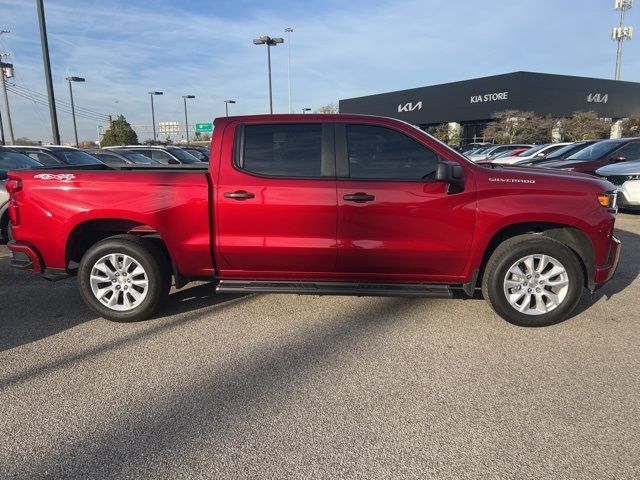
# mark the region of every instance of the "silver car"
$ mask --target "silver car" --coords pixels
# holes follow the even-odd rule
[[[618,191],[617,200],[619,207],[634,210],[640,210],[640,160],[628,161],[607,165],[596,170],[596,174],[605,178],[616,186]]]

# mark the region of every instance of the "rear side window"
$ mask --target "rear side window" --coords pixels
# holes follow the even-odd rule
[[[399,132],[384,127],[365,125],[346,125],[348,158],[350,178],[365,179],[416,180],[434,179],[439,160],[438,155],[415,140]]]
[[[248,125],[244,127],[244,145],[238,166],[247,171],[260,175],[286,177],[321,177],[322,129],[322,124],[272,124],[270,125]]]
[[[53,166],[60,165],[63,163],[53,156],[43,152],[38,152],[32,151],[27,153],[28,156],[45,166]]]
[[[119,157],[115,155],[104,153],[94,153],[93,155],[95,156],[101,161],[107,164],[123,164],[127,163],[124,160]]]
[[[636,160],[640,159],[640,143],[636,142],[632,142],[619,149],[615,154],[616,157],[623,157],[627,160]]]
[[[161,150],[152,150],[151,153],[151,158],[161,163],[168,164],[172,159],[173,161],[173,157],[167,153]]]

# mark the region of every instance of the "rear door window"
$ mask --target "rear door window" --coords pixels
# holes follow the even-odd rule
[[[322,176],[322,124],[283,124],[249,125],[244,127],[244,139],[242,153],[237,161],[239,167],[249,172],[266,176],[313,178]]]
[[[28,151],[26,154],[33,159],[45,166],[55,166],[63,164],[60,160],[49,154],[43,152],[35,151]]]

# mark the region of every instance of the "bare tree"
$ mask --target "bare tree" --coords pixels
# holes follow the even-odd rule
[[[334,102],[335,103],[330,103],[323,106],[314,111],[316,112],[314,113],[327,114],[335,114],[339,113],[339,108],[338,104]]]
[[[508,144],[519,142],[536,143],[545,143],[551,141],[552,131],[556,121],[553,117],[542,117],[537,115],[533,112],[529,112],[514,110],[506,110],[493,115],[494,120],[487,125],[483,131],[485,138],[490,139],[497,143]]]
[[[621,132],[623,137],[631,137],[640,136],[640,117],[631,117],[626,119],[621,122]]]
[[[42,145],[42,141],[38,141],[32,140],[26,137],[20,137],[15,139],[15,144],[18,145],[33,146],[37,146]]]
[[[568,141],[576,141],[605,138],[610,138],[611,123],[606,120],[600,119],[594,111],[586,112],[575,112],[573,116],[562,120],[561,123],[561,129],[564,139]]]

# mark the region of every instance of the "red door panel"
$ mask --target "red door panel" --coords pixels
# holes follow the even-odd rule
[[[425,280],[444,279],[461,274],[469,253],[475,221],[476,192],[472,180],[468,178],[465,192],[448,195],[446,191],[447,185],[441,182],[420,182],[364,181],[340,180],[338,184],[338,202],[339,208],[338,231],[339,244],[338,253],[338,271],[356,273],[379,274],[381,279],[393,277],[389,275],[407,275],[424,276]],[[343,196],[354,194],[358,191],[376,197],[371,201],[360,203],[345,200]]]

